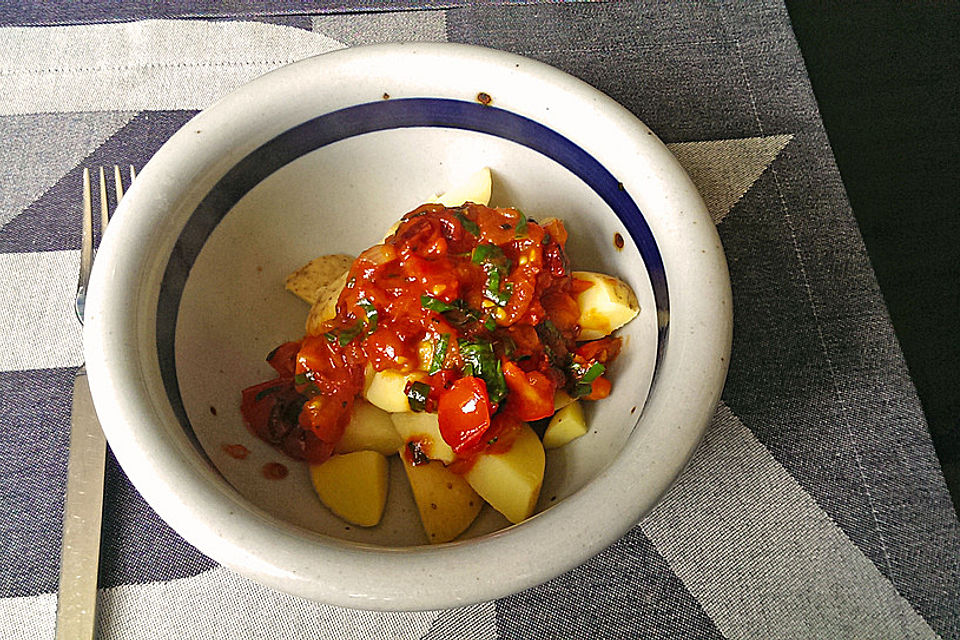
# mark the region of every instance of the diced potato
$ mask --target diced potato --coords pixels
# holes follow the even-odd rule
[[[628,284],[617,278],[609,275],[591,272],[576,271],[571,274],[574,279],[590,282],[592,285],[577,296],[577,302],[580,308],[579,323],[581,327],[580,340],[592,340],[604,337],[633,319],[640,310],[636,296]]]
[[[413,441],[418,442],[423,453],[432,460],[439,460],[448,464],[454,461],[455,455],[452,449],[443,439],[439,429],[438,416],[434,413],[418,412],[391,413],[393,423],[404,444]]]
[[[445,467],[443,463],[437,460],[414,466],[410,461],[402,448],[400,454],[418,509],[423,527],[431,544],[446,542],[454,539],[469,527],[481,509],[483,501],[462,476],[454,473]]]
[[[547,426],[543,438],[543,445],[545,449],[552,449],[562,446],[586,433],[587,428],[581,404],[576,400],[556,412]]]
[[[570,404],[576,400],[563,390],[558,390],[555,392],[554,403],[554,411],[556,412]]]
[[[317,299],[313,304],[308,315],[306,325],[306,334],[312,336],[322,334],[322,324],[336,317],[337,311],[336,307],[339,296],[346,283],[349,272],[345,270],[341,275],[317,291]]]
[[[545,453],[539,438],[529,425],[523,424],[522,429],[510,449],[502,453],[484,453],[479,455],[471,468],[463,475],[474,490],[495,509],[501,513],[512,523],[518,523],[532,515],[542,484],[545,465]]]
[[[354,404],[350,421],[346,427],[342,437],[335,447],[335,453],[349,453],[354,451],[367,450],[376,451],[385,456],[389,456],[396,452],[403,442],[393,425],[390,414],[367,402],[358,399]]]
[[[320,499],[334,514],[355,525],[369,527],[379,523],[385,506],[388,486],[388,463],[384,456],[374,451],[358,451],[335,455],[322,464],[310,466],[310,474],[315,489]]]
[[[421,372],[404,373],[395,369],[386,369],[382,371],[374,371],[368,366],[363,394],[368,402],[390,413],[399,413],[412,411],[405,391],[408,382],[417,380],[423,376]]]
[[[354,260],[351,256],[343,254],[332,254],[318,257],[286,277],[285,288],[290,291],[308,303],[312,305],[318,300],[320,289],[327,286],[348,270]]]
[[[492,187],[492,176],[489,167],[484,167],[468,177],[463,183],[452,188],[446,192],[437,196],[432,202],[437,202],[447,207],[455,207],[460,206],[467,202],[472,202],[476,204],[488,205],[490,200]]]

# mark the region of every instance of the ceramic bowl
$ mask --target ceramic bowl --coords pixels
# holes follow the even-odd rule
[[[112,449],[128,476],[152,507],[188,541],[218,562],[269,587],[335,605],[382,610],[436,609],[492,599],[541,583],[591,558],[635,525],[671,485],[698,444],[723,387],[731,338],[731,298],[726,264],[716,231],[691,181],[657,137],[630,112],[583,82],[539,62],[496,51],[448,43],[360,47],[311,58],[274,71],[239,89],[191,120],[146,164],[118,210],[96,260],[87,311],[85,353],[95,404]],[[520,207],[530,217],[562,217],[571,235],[567,250],[575,267],[615,274],[631,284],[641,303],[642,313],[622,331],[625,347],[609,373],[615,387],[611,397],[588,406],[589,434],[548,455],[546,478],[535,516],[513,527],[488,506],[460,541],[427,546],[403,472],[394,460],[387,510],[380,525],[370,529],[349,526],[323,508],[310,486],[307,470],[247,433],[239,413],[240,390],[271,377],[264,356],[276,345],[302,336],[308,307],[283,289],[283,276],[319,254],[358,252],[375,243],[399,216],[485,165],[494,171],[493,205]],[[284,463],[292,472],[281,481],[265,479],[260,468],[272,460]],[[242,461],[225,454],[228,444],[242,444],[252,452]]]

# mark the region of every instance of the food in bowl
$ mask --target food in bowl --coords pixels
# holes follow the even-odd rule
[[[267,358],[278,377],[243,390],[242,411],[247,428],[291,457],[308,463],[316,494],[331,511],[352,524],[368,527],[379,523],[388,493],[388,457],[399,453],[427,538],[432,544],[452,540],[469,528],[485,501],[514,524],[532,515],[544,479],[545,448],[559,448],[588,431],[580,401],[607,398],[613,385],[604,374],[621,349],[620,339],[611,334],[640,312],[636,296],[627,283],[607,274],[572,271],[564,250],[568,232],[558,218],[530,219],[515,208],[490,208],[491,173],[483,169],[458,188],[404,215],[381,241],[357,256],[328,255],[317,258],[287,277],[286,288],[311,304],[303,339],[278,346]]]

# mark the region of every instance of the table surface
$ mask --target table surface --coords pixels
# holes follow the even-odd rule
[[[487,45],[535,57],[585,79],[628,107],[667,142],[704,194],[728,256],[734,294],[735,336],[728,381],[713,424],[692,463],[659,507],[612,547],[582,566],[536,588],[500,600],[447,611],[389,614],[350,611],[304,601],[260,587],[218,566],[186,543],[150,510],[111,457],[108,467],[99,628],[103,638],[318,637],[448,638],[587,637],[769,638],[959,638],[960,625],[960,531],[911,374],[903,354],[867,250],[831,149],[807,70],[784,3],[510,2],[317,2],[309,6],[288,0],[259,3],[255,16],[243,2],[13,2],[0,9],[0,162],[0,300],[7,311],[0,320],[0,502],[4,509],[0,551],[10,567],[0,575],[0,629],[11,638],[52,637],[71,381],[83,356],[71,307],[78,251],[76,186],[83,166],[144,163],[179,126],[225,91],[280,64],[345,46],[396,40],[443,40]],[[791,6],[801,35],[807,21]],[[816,71],[816,54],[802,49]]]

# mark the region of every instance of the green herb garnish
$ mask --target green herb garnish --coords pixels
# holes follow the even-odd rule
[[[459,344],[460,354],[464,362],[463,372],[465,376],[474,376],[480,378],[485,382],[490,402],[494,404],[500,403],[506,396],[507,390],[500,360],[497,356],[490,342],[483,340],[472,342],[460,339]]]
[[[455,217],[460,221],[464,228],[466,230],[473,235],[478,237],[480,235],[480,231],[477,223],[467,218],[461,213],[456,213]]]
[[[519,238],[527,234],[528,220],[524,213],[518,209],[517,210],[519,217],[519,221],[516,227],[515,233],[515,237]]]
[[[295,385],[301,386],[307,384],[308,380],[306,373],[302,372],[295,375],[293,379]]]
[[[443,367],[451,336],[449,333],[445,333],[440,336],[435,345],[430,367],[428,371],[428,375],[433,375],[439,372]]]
[[[421,306],[426,309],[441,313],[454,310],[458,308],[457,306],[444,302],[425,294],[420,296]]]
[[[426,383],[418,381],[411,384],[406,393],[408,399],[408,403],[412,411],[417,412],[423,412],[432,387]]]
[[[343,347],[347,345],[360,334],[363,328],[363,322],[358,321],[353,327],[346,329],[340,329],[338,336],[338,341],[340,346]]]
[[[366,298],[362,298],[356,303],[365,311],[365,317],[362,319],[367,328],[367,333],[370,334],[377,330],[378,322],[378,312],[375,306]]]

